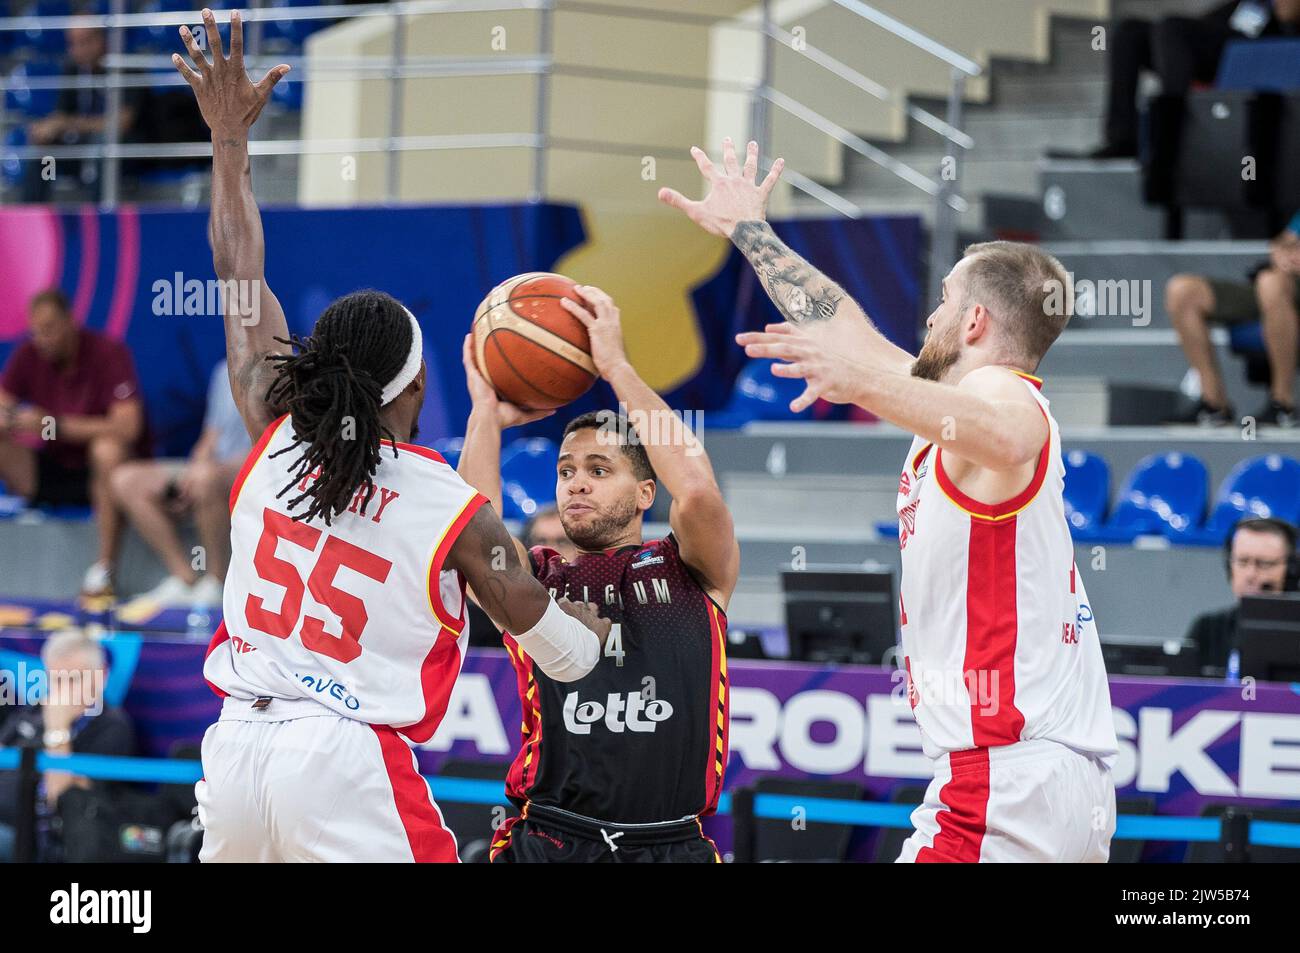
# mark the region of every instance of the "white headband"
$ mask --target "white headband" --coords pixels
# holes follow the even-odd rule
[[[411,348],[403,365],[395,376],[383,389],[381,396],[381,405],[387,405],[399,395],[416,377],[422,361],[422,337],[421,330],[416,318],[409,310],[403,307],[404,311],[409,319],[412,333]]]

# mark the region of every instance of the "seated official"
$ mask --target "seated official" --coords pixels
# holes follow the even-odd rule
[[[1192,623],[1186,638],[1195,643],[1202,674],[1219,674],[1228,669],[1230,656],[1238,649],[1238,617],[1240,600],[1245,597],[1262,595],[1294,589],[1296,582],[1288,573],[1294,566],[1298,533],[1295,527],[1281,520],[1269,518],[1248,518],[1237,523],[1228,539],[1225,549],[1230,587],[1236,601],[1232,606],[1198,616]]]
[[[17,345],[0,375],[0,479],[11,493],[38,504],[91,506],[99,533],[98,554],[84,577],[83,595],[104,595],[112,592],[112,570],[121,537],[121,517],[111,497],[109,478],[115,468],[129,458],[149,455],[147,426],[133,359],[126,345],[99,332],[78,325],[63,292],[53,289],[36,294],[29,307],[29,337]]]
[[[43,646],[42,659],[47,676],[48,695],[38,704],[15,709],[0,727],[0,747],[35,747],[51,754],[89,754],[131,756],[136,754],[135,733],[130,719],[121,709],[103,706],[103,690],[107,677],[106,657],[100,644],[76,629],[52,635]],[[18,776],[16,771],[0,771],[0,861],[12,861],[17,817]],[[59,800],[70,788],[97,789],[105,783],[62,771],[46,771],[38,787],[38,816],[47,817],[56,812]]]
[[[110,481],[114,499],[135,528],[166,566],[169,574],[155,588],[141,596],[163,607],[220,606],[230,553],[229,493],[252,445],[231,393],[226,361],[220,361],[210,377],[203,431],[188,460],[142,460],[125,462],[115,470]],[[181,546],[174,519],[187,514],[194,516],[202,549],[193,556]]]

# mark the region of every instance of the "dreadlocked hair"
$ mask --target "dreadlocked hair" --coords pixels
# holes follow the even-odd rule
[[[412,333],[402,305],[383,292],[364,290],[337,299],[321,314],[310,336],[278,340],[292,348],[294,353],[268,356],[278,369],[266,396],[269,404],[286,408],[291,417],[295,442],[272,456],[303,448],[291,466],[292,478],[277,495],[277,500],[296,487],[301,491],[287,503],[291,511],[307,500],[307,508],[292,517],[307,522],[320,515],[328,525],[360,496],[360,514],[375,492],[373,477],[380,463],[383,439],[395,444],[394,435],[381,423],[382,389],[402,368],[412,344]]]

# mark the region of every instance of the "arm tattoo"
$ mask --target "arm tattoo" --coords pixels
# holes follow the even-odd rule
[[[517,631],[519,623],[535,611],[538,617],[544,612],[549,597],[546,591],[519,559],[512,540],[505,527],[490,506],[484,506],[473,516],[453,546],[448,561],[448,568],[456,568],[464,575],[483,609],[494,623],[503,630]],[[497,568],[497,554],[504,556],[504,564]]]
[[[750,262],[772,300],[788,321],[794,324],[805,324],[827,320],[834,316],[840,303],[846,296],[844,290],[795,253],[779,239],[769,224],[761,221],[745,221],[737,224],[731,240]]]

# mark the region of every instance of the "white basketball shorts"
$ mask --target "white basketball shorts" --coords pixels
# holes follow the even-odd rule
[[[341,717],[313,700],[272,700],[264,710],[254,709],[250,699],[226,698],[220,719],[205,732],[201,752],[204,777],[196,785],[200,821],[204,829],[201,862],[458,862],[455,836],[447,829],[407,742],[393,729]]]
[[[915,830],[905,844],[897,862],[1107,862],[1116,820],[1115,790],[1110,770],[1097,758],[1047,740],[1033,740],[1003,747],[975,749],[948,754],[935,761],[935,774],[922,803],[910,816]]]

